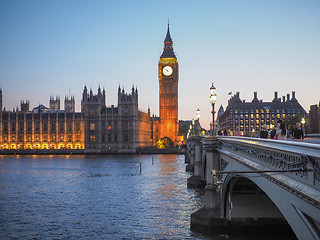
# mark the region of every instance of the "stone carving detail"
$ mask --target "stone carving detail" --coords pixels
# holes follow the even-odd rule
[[[314,159],[310,159],[307,155],[300,154],[288,152],[281,150],[273,149],[259,146],[255,146],[234,142],[230,143],[225,141],[221,141],[221,149],[225,149],[229,151],[234,152],[239,155],[245,157],[249,159],[257,160],[264,163],[269,165],[274,168],[285,170],[304,169],[312,169],[314,174],[314,184],[319,185],[320,183],[320,174],[319,161],[315,161]],[[308,181],[308,172],[295,172],[294,174]]]

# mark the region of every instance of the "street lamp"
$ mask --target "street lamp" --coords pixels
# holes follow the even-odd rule
[[[200,135],[201,135],[200,119],[200,111],[198,107],[196,114],[197,113],[196,115],[197,117],[195,128],[195,131],[197,136]]]
[[[304,127],[305,121],[305,119],[303,117],[301,121],[302,127]]]
[[[196,135],[195,128],[195,121],[196,120],[192,119],[192,135],[195,136]]]
[[[305,134],[304,125],[306,121],[305,122],[305,118],[302,118],[301,122],[302,126],[303,136]]]
[[[216,135],[215,130],[214,116],[215,112],[214,107],[216,102],[216,98],[217,96],[215,91],[216,89],[213,84],[212,82],[212,86],[210,88],[210,102],[212,105],[212,112],[211,110],[212,116],[212,135],[214,136]]]

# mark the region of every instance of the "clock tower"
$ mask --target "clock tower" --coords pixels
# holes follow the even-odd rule
[[[169,137],[173,141],[176,146],[177,140],[179,124],[178,119],[178,85],[179,71],[177,59],[174,53],[173,48],[173,43],[171,38],[168,23],[168,28],[166,37],[164,41],[164,48],[158,64],[159,86],[159,98],[160,120],[160,138]]]

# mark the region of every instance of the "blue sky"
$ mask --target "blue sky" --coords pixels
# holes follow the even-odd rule
[[[3,104],[7,110],[20,105],[20,100],[30,100],[31,108],[41,103],[48,106],[49,95],[59,95],[62,100],[70,93],[76,97],[76,110],[80,110],[81,94],[85,85],[96,91],[99,85],[106,88],[108,107],[112,104],[117,105],[117,89],[120,83],[129,92],[133,83],[139,89],[139,108],[146,112],[149,105],[152,113],[158,114],[158,79],[157,64],[162,50],[167,28],[167,20],[170,19],[170,29],[180,69],[179,90],[179,119],[195,119],[197,107],[201,109],[201,120],[205,128],[209,126],[210,116],[209,89],[213,81],[217,89],[217,109],[220,105],[227,106],[228,92],[240,91],[240,97],[248,101],[252,100],[254,91],[258,91],[258,98],[268,102],[272,100],[274,91],[278,91],[280,96],[296,91],[296,97],[308,112],[310,105],[320,102],[320,1],[244,1],[240,0],[230,1],[94,1],[70,0],[66,1],[32,0],[25,1],[0,0],[0,86],[3,92]]]

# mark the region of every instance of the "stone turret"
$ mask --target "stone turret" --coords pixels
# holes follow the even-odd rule
[[[123,87],[122,92],[119,85],[118,92],[118,101],[119,123],[119,127],[124,130],[120,137],[120,143],[119,148],[123,150],[120,151],[125,151],[134,152],[139,142],[138,129],[139,131],[139,124],[138,95],[138,90],[133,86],[130,93],[126,93]],[[130,121],[127,120],[130,119]]]
[[[129,103],[138,104],[138,90],[134,88],[134,85],[132,88],[131,94],[126,93],[123,87],[122,92],[119,86],[118,90],[118,105],[125,103]]]
[[[105,119],[103,119],[104,115],[103,115],[106,110],[105,91],[104,89],[101,93],[101,89],[99,85],[98,90],[96,95],[93,92],[91,88],[89,94],[88,93],[87,87],[84,87],[81,103],[82,114],[84,115],[85,121],[85,148],[89,151],[96,151],[97,148],[101,150],[104,140],[104,134],[106,129],[106,125]]]
[[[86,101],[88,96],[87,88],[85,85],[84,90],[82,96],[82,101]]]
[[[26,101],[22,101],[20,102],[21,106],[20,110],[21,108],[21,112],[28,112],[29,110],[29,102],[27,99]]]
[[[56,111],[60,110],[60,97],[58,96],[57,95],[55,100],[53,96],[50,96],[49,105],[49,110],[52,111]]]
[[[64,105],[65,111],[69,113],[75,112],[75,101],[74,96],[71,96],[70,98],[67,96],[65,96]]]
[[[81,102],[82,110],[85,114],[87,113],[86,110],[90,109],[91,114],[95,113],[96,114],[101,114],[102,109],[106,107],[105,95],[105,91],[104,89],[102,94],[101,90],[100,86],[99,86],[97,94],[93,94],[93,92],[91,88],[89,93],[89,95],[86,87],[84,87],[84,92],[83,90],[82,98]]]

